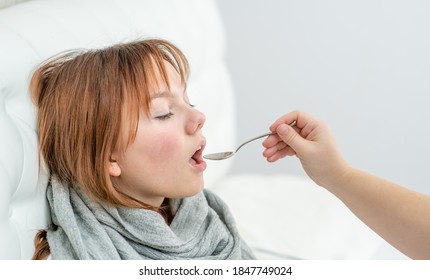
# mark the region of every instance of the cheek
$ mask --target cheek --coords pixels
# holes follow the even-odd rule
[[[177,135],[170,133],[157,133],[153,135],[153,136],[148,146],[149,155],[150,159],[159,162],[163,162],[172,163],[172,159],[180,156],[183,148],[181,144],[181,140],[179,139]]]

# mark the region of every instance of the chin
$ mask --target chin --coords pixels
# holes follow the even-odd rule
[[[176,198],[182,198],[191,197],[199,193],[204,187],[204,181],[202,180],[199,182],[191,182],[186,186],[193,186],[192,188],[188,188],[179,196]]]
[[[197,194],[202,191],[203,187],[204,189],[204,184],[202,181],[201,184],[196,185],[195,189],[194,187],[193,190],[189,196],[193,196]]]

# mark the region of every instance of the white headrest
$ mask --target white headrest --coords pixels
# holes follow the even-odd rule
[[[185,53],[191,64],[191,76],[188,88],[191,101],[207,116],[204,132],[208,141],[207,150],[225,147],[231,147],[234,142],[234,106],[232,90],[224,59],[224,36],[219,15],[214,0],[166,0],[162,1],[152,0],[41,0],[27,2],[0,10],[0,187],[0,259],[29,259],[34,251],[33,240],[36,230],[44,228],[50,220],[44,193],[48,177],[43,169],[39,174],[37,145],[35,127],[35,110],[29,99],[28,84],[31,72],[38,63],[57,53],[74,48],[95,48],[139,38],[154,37],[166,39],[174,43]],[[209,163],[205,176],[206,186],[210,186],[228,170],[229,162],[221,164]]]

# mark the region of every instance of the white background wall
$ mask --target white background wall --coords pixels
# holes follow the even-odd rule
[[[237,95],[237,143],[264,132],[275,119],[285,113],[295,109],[307,111],[330,124],[345,158],[354,166],[430,195],[430,1],[421,0],[364,0],[356,1],[334,0],[217,0],[224,21],[227,34],[228,61]],[[262,151],[260,142],[245,147],[234,159],[232,173],[280,173],[305,175],[296,158],[288,158],[276,164],[267,164],[261,155]]]

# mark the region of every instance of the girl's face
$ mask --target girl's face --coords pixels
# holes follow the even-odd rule
[[[169,63],[165,63],[167,68],[170,90],[161,82],[159,89],[152,93],[151,109],[148,117],[143,111],[140,115],[137,133],[134,142],[130,143],[125,152],[114,151],[111,157],[109,168],[110,175],[124,193],[142,202],[155,207],[160,206],[165,198],[180,198],[194,195],[202,189],[204,184],[203,172],[206,168],[206,164],[203,160],[202,155],[206,142],[205,138],[202,133],[202,128],[205,122],[205,115],[191,106],[179,75]]]

